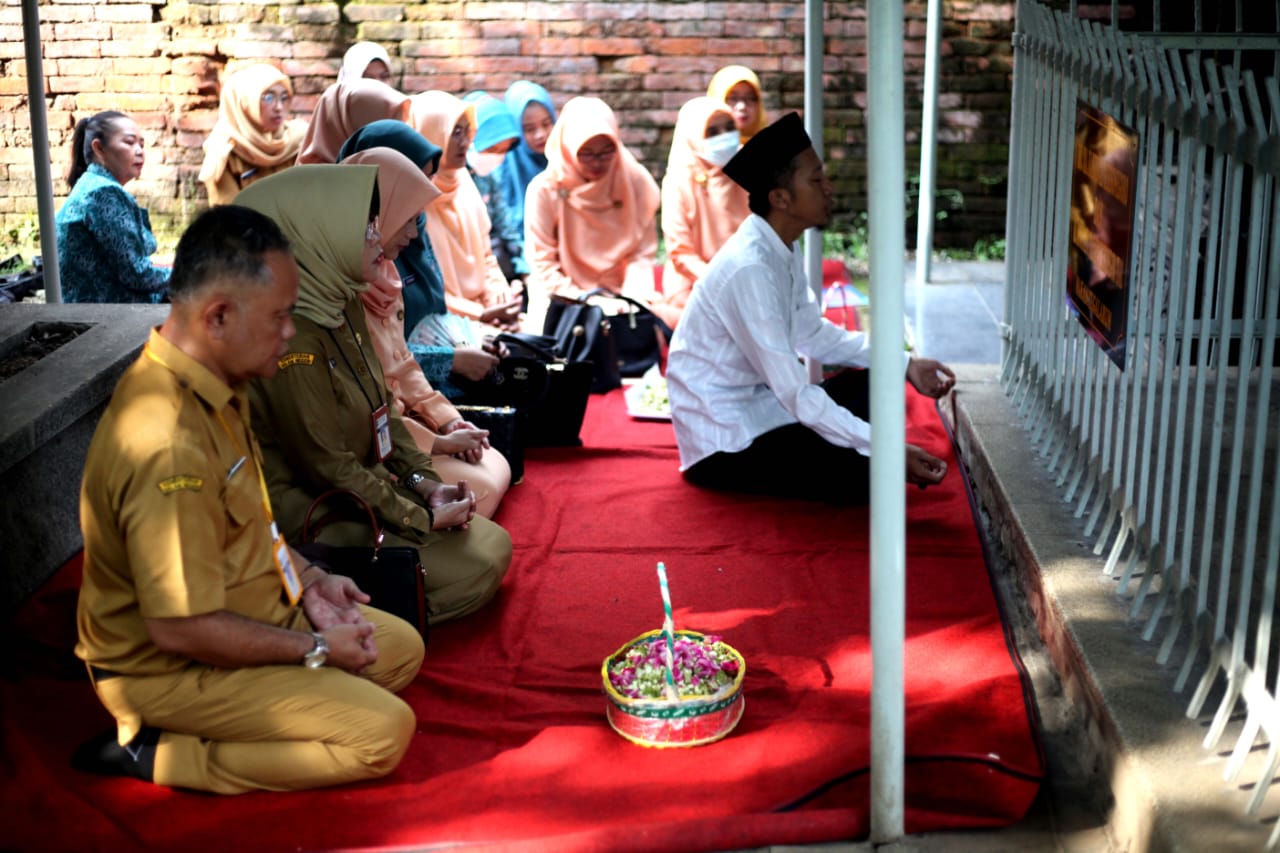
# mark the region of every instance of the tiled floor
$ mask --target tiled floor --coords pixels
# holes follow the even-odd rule
[[[908,261],[904,289],[905,312],[921,354],[952,364],[999,364],[1001,355],[1000,322],[1003,316],[1004,296],[1004,264],[1000,262],[934,262],[931,281],[922,288],[916,286],[914,264]]]

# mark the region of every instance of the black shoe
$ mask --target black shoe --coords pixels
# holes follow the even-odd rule
[[[153,781],[156,750],[161,731],[152,727],[144,727],[127,746],[122,746],[118,743],[116,731],[114,727],[81,745],[72,756],[71,763],[73,768],[82,772],[104,775],[122,775],[146,781]]]

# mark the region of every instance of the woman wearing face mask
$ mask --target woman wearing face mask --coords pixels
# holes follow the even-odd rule
[[[448,306],[451,312],[503,332],[517,329],[522,301],[520,292],[509,284],[499,267],[490,245],[491,222],[483,201],[467,169],[467,156],[476,122],[475,108],[452,95],[441,91],[430,91],[412,97],[410,123],[429,141],[445,151],[433,183],[443,192],[428,208],[428,234],[443,273]]]
[[[254,431],[260,443],[273,514],[286,540],[297,542],[312,501],[331,489],[350,489],[367,500],[384,534],[384,545],[416,547],[425,566],[430,623],[470,614],[494,596],[511,560],[511,540],[503,529],[475,513],[476,498],[467,482],[446,483],[410,436],[386,386],[380,362],[372,349],[361,296],[378,272],[384,256],[378,169],[367,165],[297,166],[247,188],[236,201],[272,217],[283,231],[299,264],[299,285],[294,336],[275,376],[251,383],[249,394]],[[315,508],[316,518],[335,518],[316,536],[322,543],[339,546],[368,546],[372,536],[367,515],[350,500],[332,499]],[[384,223],[389,233],[404,233],[415,209],[396,200],[396,220]]]
[[[687,102],[679,112],[662,188],[661,224],[668,256],[662,280],[662,302],[654,304],[654,310],[671,326],[675,327],[694,285],[714,255],[749,214],[747,192],[722,172],[722,168],[739,149],[739,134],[730,110],[724,103],[709,97],[699,97]]]
[[[433,467],[445,482],[466,481],[476,494],[476,513],[491,519],[510,483],[511,471],[507,460],[488,444],[487,432],[464,420],[454,405],[430,384],[405,343],[401,281],[394,261],[418,237],[417,220],[420,213],[439,193],[419,168],[402,154],[389,148],[376,147],[354,153],[342,161],[343,165],[377,165],[380,194],[380,221],[406,223],[400,229],[382,233],[382,257],[376,264],[376,274],[368,280],[369,288],[361,294],[370,341],[381,365],[388,390],[418,448],[431,455]]]
[[[556,113],[551,99],[545,88],[533,82],[522,80],[514,83],[506,90],[504,101],[521,134],[518,142],[509,153],[501,170],[501,178],[506,205],[513,214],[513,225],[523,246],[527,187],[532,179],[547,167],[545,148],[556,119]]]
[[[71,166],[67,178],[72,190],[56,217],[56,239],[64,302],[120,303],[157,303],[166,296],[169,270],[154,265],[149,258],[157,249],[148,214],[123,187],[141,173],[144,162],[142,135],[136,123],[122,112],[106,111],[78,121],[71,144]]]
[[[502,101],[480,91],[474,91],[464,96],[463,101],[475,106],[477,125],[475,135],[467,154],[467,168],[485,204],[491,220],[491,249],[504,275],[513,286],[522,288],[529,268],[523,257],[523,216],[518,217],[507,205],[502,185],[502,173],[507,155],[519,141],[520,132],[513,117]]]
[[[708,96],[726,104],[731,110],[743,144],[768,124],[763,104],[762,88],[756,73],[739,64],[721,68],[713,77],[708,88]]]
[[[206,185],[210,205],[230,204],[238,192],[255,181],[294,165],[308,124],[300,120],[288,120],[292,91],[291,82],[279,69],[267,64],[256,64],[239,69],[224,80],[220,99],[218,120],[204,145],[205,157],[198,179]]]
[[[529,281],[529,328],[540,331],[551,295],[578,298],[599,287],[649,304],[655,300],[654,269],[657,246],[656,216],[660,196],[657,182],[622,144],[615,115],[601,99],[575,96],[565,106],[547,144],[548,168],[530,183],[526,212],[526,251],[531,269]]]

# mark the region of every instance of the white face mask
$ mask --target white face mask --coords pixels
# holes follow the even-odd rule
[[[702,145],[703,153],[707,160],[717,166],[722,167],[736,154],[740,147],[739,131],[735,130],[704,139]]]
[[[505,159],[505,153],[496,153],[478,152],[473,149],[468,149],[466,155],[467,164],[476,175],[483,177],[492,173]]]

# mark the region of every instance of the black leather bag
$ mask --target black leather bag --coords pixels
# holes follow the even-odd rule
[[[568,361],[547,345],[550,337],[525,334],[499,334],[497,340],[507,345],[512,352],[528,353],[530,357],[541,359],[546,366],[548,382],[545,394],[538,400],[518,409],[518,431],[525,447],[581,446],[580,432],[592,387],[595,371],[591,361]]]
[[[621,378],[618,368],[618,361],[609,323],[600,307],[589,303],[585,299],[575,300],[557,296],[551,299],[544,322],[543,334],[556,340],[556,355],[570,363],[587,362],[593,365],[591,393],[603,393],[621,386]]]
[[[595,290],[587,296],[606,296],[628,303],[629,310],[624,313],[611,315],[606,318],[613,343],[619,374],[623,377],[640,377],[658,362],[662,345],[670,340],[673,331],[646,306],[631,298],[603,290]]]
[[[489,431],[489,443],[507,459],[511,468],[511,483],[518,483],[523,477],[524,442],[518,422],[518,409],[508,406],[498,406],[460,405],[456,407],[463,418],[478,427]]]
[[[384,535],[371,507],[358,493],[348,489],[333,489],[322,494],[313,501],[304,518],[301,544],[295,548],[299,553],[334,573],[350,577],[360,589],[371,597],[370,605],[399,617],[415,626],[426,642],[429,630],[428,619],[429,610],[426,594],[426,572],[417,549],[409,546],[382,546]],[[371,547],[329,545],[314,541],[315,535],[327,525],[341,519],[332,514],[321,518],[313,524],[312,516],[326,500],[346,496],[367,514],[373,543]]]
[[[451,379],[464,394],[466,404],[486,406],[506,406],[519,407],[529,405],[542,397],[546,392],[548,380],[545,363],[541,358],[513,354],[500,360],[485,378],[477,382],[456,375]]]

